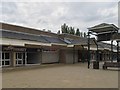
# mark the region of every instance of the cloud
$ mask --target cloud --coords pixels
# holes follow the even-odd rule
[[[80,28],[81,31],[87,31],[87,28],[103,22],[117,24],[118,20],[118,9],[117,2],[3,2],[1,8],[0,6],[0,10],[2,8],[2,20],[0,17],[0,21],[17,24],[20,25],[27,26],[35,28],[50,30],[53,32],[58,32],[56,31],[60,30],[60,26],[64,23],[65,23],[76,28]]]
[[[9,0],[4,0],[4,2],[118,2],[120,0],[11,0],[7,1]]]

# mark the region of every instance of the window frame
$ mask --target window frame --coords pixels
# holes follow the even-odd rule
[[[10,61],[11,60],[10,52],[3,52],[1,53],[1,64],[2,66],[10,66],[11,65],[11,61]],[[6,55],[5,55],[6,53],[9,53],[9,59],[6,59]],[[6,62],[9,62],[9,65],[6,65]],[[3,55],[3,54],[5,54]]]
[[[16,64],[17,66],[22,65],[23,65],[23,55],[25,53],[21,52],[16,52],[16,59],[15,57]],[[19,54],[21,54],[22,56],[22,58],[19,58]],[[20,55],[20,57],[21,57],[21,56]],[[20,62],[22,63],[19,63]]]

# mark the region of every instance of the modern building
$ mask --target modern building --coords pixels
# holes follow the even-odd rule
[[[20,26],[8,24],[6,23],[0,23],[0,30],[1,34],[0,36],[1,40],[0,44],[1,48],[0,55],[0,65],[3,67],[25,66],[28,65],[36,65],[52,63],[65,63],[69,64],[87,61],[87,38],[85,38],[73,35],[65,34],[57,34],[49,32],[43,31],[37,29]],[[103,60],[109,57],[108,55],[107,57],[110,48],[108,47],[107,49],[106,45],[110,46],[108,45],[110,44],[103,43],[99,43],[99,48],[100,52],[99,54],[100,60]],[[91,59],[94,60],[96,56],[96,47],[95,47],[93,42],[91,38],[92,49],[91,50]],[[108,53],[102,53],[106,51]],[[116,51],[116,48],[115,49]]]

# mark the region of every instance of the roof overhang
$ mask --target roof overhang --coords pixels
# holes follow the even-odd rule
[[[74,47],[74,45],[67,45],[67,47]]]
[[[57,43],[51,43],[51,45],[58,45],[63,46],[67,46],[67,44],[63,44]]]
[[[109,32],[114,31],[114,32],[119,30],[119,28],[113,24],[109,24],[104,23],[97,25],[93,27],[88,28],[88,30],[93,32],[98,33]]]
[[[49,43],[45,43],[34,41],[23,40],[15,39],[5,38],[1,38],[2,40],[0,43],[2,45],[7,45],[20,46],[32,45],[43,46],[51,46],[51,44]]]
[[[90,50],[97,50],[97,48],[91,47],[90,46]],[[88,47],[86,45],[84,48],[88,49]]]

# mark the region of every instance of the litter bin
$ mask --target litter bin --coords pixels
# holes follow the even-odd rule
[[[93,61],[93,69],[99,69],[99,62],[97,61]]]

